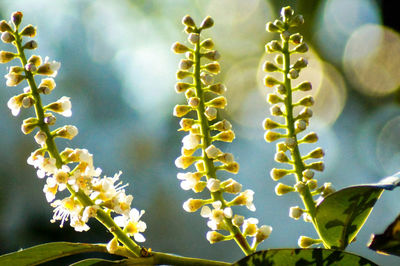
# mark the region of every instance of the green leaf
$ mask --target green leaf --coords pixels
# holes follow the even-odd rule
[[[351,243],[361,229],[371,212],[375,204],[385,189],[391,190],[400,185],[400,178],[396,176],[391,176],[376,184],[360,185],[345,188],[329,195],[317,206],[316,213],[316,223],[318,228],[319,234],[327,248],[332,248],[345,249],[349,243]]]
[[[35,265],[63,257],[76,254],[90,252],[103,252],[107,253],[106,245],[94,244],[73,243],[65,242],[52,242],[24,249],[11,253],[0,256],[0,265]]]
[[[129,264],[128,260],[121,260],[115,261],[100,259],[96,258],[92,258],[90,259],[86,259],[75,263],[70,265],[71,266],[102,266],[113,265],[117,265],[124,266],[131,265],[133,264]]]
[[[378,265],[367,259],[357,255],[343,251],[317,248],[311,249],[302,249],[298,248],[296,249],[271,249],[257,252],[244,258],[233,264],[235,266],[246,266],[269,265],[321,265],[319,266],[328,265]]]
[[[370,249],[374,250],[379,253],[388,255],[389,254],[393,255],[400,256],[400,214],[386,229],[383,234],[378,234],[373,235],[371,241],[368,246]]]

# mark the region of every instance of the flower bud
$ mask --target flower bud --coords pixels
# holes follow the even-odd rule
[[[106,247],[108,252],[112,254],[113,254],[117,251],[119,246],[118,242],[118,238],[114,237],[111,241],[109,241]]]
[[[190,33],[188,37],[188,41],[194,45],[197,44],[200,39],[200,35],[197,33]]]
[[[196,161],[199,159],[197,157],[189,156],[180,156],[175,160],[175,164],[177,168],[185,169],[187,168]]]
[[[311,96],[307,96],[301,99],[300,100],[298,103],[295,104],[298,105],[309,106],[307,107],[314,105],[315,102],[313,97]]]
[[[211,27],[215,24],[214,23],[213,19],[209,16],[207,17],[202,21],[200,25],[200,29],[206,29]]]
[[[187,83],[180,82],[176,83],[175,87],[175,91],[178,93],[180,93],[184,92],[188,89],[192,87],[193,87],[193,85],[188,83]]]
[[[233,162],[234,162],[234,158],[233,154],[229,153],[225,153],[217,157],[217,160],[223,163],[224,164],[229,164]]]
[[[271,104],[275,104],[284,102],[284,100],[277,95],[272,93],[271,93],[267,95],[267,102]]]
[[[38,67],[42,64],[42,60],[40,56],[34,55],[33,55],[28,59],[28,63],[32,63],[33,64],[37,67]]]
[[[291,171],[286,169],[280,169],[274,168],[270,171],[270,175],[273,180],[276,181],[280,180],[280,179],[289,174],[291,174]],[[294,192],[294,189],[293,190]]]
[[[314,176],[314,172],[309,169],[307,169],[302,172],[302,176],[307,180],[311,180]]]
[[[47,137],[46,133],[40,130],[41,131],[38,131],[36,135],[34,137],[35,141],[40,145],[44,145],[47,139]]]
[[[12,66],[11,68],[10,66],[9,73],[12,74],[20,74],[24,72],[24,68],[17,66]],[[29,86],[28,88],[30,89]]]
[[[280,68],[279,68],[271,62],[267,61],[266,61],[263,68],[265,72],[273,72],[280,71]]]
[[[282,54],[277,54],[279,55],[276,55],[274,59],[275,63],[279,64],[280,65],[284,64],[283,63],[283,58]]]
[[[239,164],[237,162],[233,162],[219,167],[220,169],[225,170],[232,173],[237,174],[239,170]]]
[[[266,50],[266,52],[271,53],[278,52],[282,51],[282,48],[278,41],[274,40],[266,44],[265,48]]]
[[[248,222],[244,222],[246,223],[242,226],[244,227],[243,230],[243,234],[246,236],[253,236],[257,233],[257,229],[258,229],[256,224],[254,223]]]
[[[207,74],[203,72],[202,74],[201,72],[200,78],[203,84],[207,86],[212,84],[214,80],[213,76],[209,74]]]
[[[214,159],[218,157],[219,155],[223,154],[222,151],[213,145],[208,146],[205,150],[205,152],[208,158]]]
[[[211,38],[209,38],[201,42],[200,46],[205,49],[212,49],[214,47],[214,43]]]
[[[216,109],[213,107],[207,107],[204,113],[208,120],[211,121],[215,119],[216,119],[217,115],[217,109]]]
[[[3,20],[1,21],[0,22],[0,32],[13,32],[13,31],[9,24],[4,20]]]
[[[207,182],[207,188],[208,188],[210,192],[215,192],[220,190],[220,182],[221,184],[220,180],[214,178],[210,178]]]
[[[316,159],[321,158],[325,155],[323,150],[321,149],[323,148],[318,148],[314,150],[307,155],[307,157],[311,158],[315,158]]]
[[[298,45],[290,52],[294,53],[292,52],[302,53],[306,53],[309,49],[307,44],[306,43],[302,43]]]
[[[5,51],[0,51],[0,63],[5,64],[3,63],[7,63],[14,59],[16,56],[17,55],[11,52]]]
[[[281,196],[288,193],[295,191],[296,190],[292,187],[281,183],[278,183],[275,187],[275,191],[276,195]]]
[[[36,66],[35,65],[31,63],[27,63],[25,66],[25,70],[29,72],[36,72],[37,70]]]
[[[208,231],[206,235],[207,240],[212,244],[222,241],[224,241],[226,237],[223,235],[215,231]]]
[[[295,190],[296,191],[300,194],[304,194],[306,190],[306,185],[305,183],[300,181],[301,182],[297,182],[294,186]]]
[[[296,134],[303,131],[307,128],[307,122],[304,120],[297,120],[295,123],[295,130]]]
[[[7,32],[3,32],[1,36],[1,40],[5,43],[10,43],[14,41],[15,39],[15,38],[11,33],[6,31]]]
[[[37,125],[38,121],[36,118],[31,118],[33,117],[24,120],[22,125],[21,126],[21,131],[26,135],[30,133],[34,130]]]
[[[25,96],[22,100],[22,107],[27,108],[29,108],[33,106],[35,102],[36,101],[32,98],[34,97],[28,96],[26,98]]]
[[[188,103],[190,107],[191,106],[193,108],[197,108],[199,106],[200,102],[200,98],[196,97],[192,97],[188,99]]]
[[[184,30],[185,33],[189,34],[195,32],[195,29],[191,27],[187,27],[187,25]]]
[[[283,152],[278,152],[275,154],[275,158],[274,158],[276,162],[283,163],[288,163],[290,161],[286,154]]]
[[[264,81],[264,85],[268,87],[272,87],[276,85],[277,85],[282,83],[278,81],[278,80],[271,76],[266,76]]]
[[[284,30],[285,26],[285,23],[283,21],[276,19],[273,23],[273,24],[282,30]]]
[[[309,91],[312,89],[312,86],[311,82],[307,81],[301,83],[292,90]]]
[[[288,78],[291,79],[297,79],[299,76],[299,72],[295,69],[290,69],[288,74],[287,75]]]
[[[40,66],[39,66],[37,70],[37,74],[43,75],[47,75],[53,77],[55,77],[56,76],[61,65],[59,62],[52,60],[54,61],[49,61],[49,59],[50,58],[46,57],[44,63]]]
[[[302,138],[299,142],[304,143],[314,143],[318,141],[318,137],[316,133],[312,132],[308,134]]]
[[[16,86],[26,78],[24,75],[16,74],[12,73],[8,73],[10,74],[5,75],[6,80],[7,78],[6,85],[10,87],[15,86]]]
[[[190,106],[184,105],[177,105],[175,107],[174,106],[173,115],[177,117],[181,117],[185,115],[189,112],[193,110],[192,109]]]
[[[279,32],[282,30],[277,26],[272,23],[273,22],[268,22],[266,25],[266,31],[269,32],[273,33],[274,32]]]
[[[179,79],[184,79],[188,77],[192,77],[193,75],[194,74],[188,71],[178,70],[176,74],[176,78]]]
[[[192,60],[184,59],[182,59],[179,64],[179,69],[183,70],[187,70],[191,68],[194,63]]]
[[[172,46],[171,48],[173,52],[178,53],[184,53],[190,51],[190,49],[186,46],[178,42],[175,42]]]
[[[20,24],[22,20],[23,15],[22,12],[18,12],[20,11],[12,13],[11,18],[11,20],[15,26],[16,27],[18,27]]]
[[[188,89],[187,89],[185,93],[185,97],[188,99],[194,97],[196,97],[196,93],[194,88],[193,87]]]
[[[25,49],[32,50],[37,48],[38,46],[37,42],[33,40],[26,42],[23,46],[22,48]]]
[[[289,217],[294,218],[292,219],[298,220],[302,215],[304,211],[304,210],[299,207],[300,206],[296,206],[294,207],[290,207],[289,213]]]
[[[190,51],[189,51],[185,53],[185,57],[190,60],[194,60],[194,53]]]
[[[300,34],[298,33],[294,33],[296,34],[291,35],[289,39],[293,44],[299,44],[303,42],[303,36]]]
[[[295,64],[292,65],[291,68],[296,69],[301,69],[307,67],[308,63],[308,61],[304,58],[302,57],[298,59],[295,63]]]
[[[223,96],[219,96],[207,102],[206,101],[206,106],[208,106],[221,109],[225,108],[227,104],[227,101],[225,97]]]
[[[59,137],[64,138],[71,140],[72,139],[78,134],[78,130],[77,127],[71,125],[68,125],[64,126],[55,130],[56,131],[52,132],[52,135]]]
[[[317,182],[317,180],[313,179],[309,179],[311,180],[307,180],[306,184],[309,188],[311,191],[316,189],[318,185]]]
[[[182,20],[182,24],[189,27],[194,27],[192,28],[196,27],[194,20],[189,15],[185,15],[187,16],[184,16]]]
[[[263,122],[264,129],[267,130],[278,128],[282,127],[282,125],[274,121],[269,118],[266,118]]]
[[[293,9],[289,6],[287,6],[282,8],[280,13],[282,18],[284,19],[282,20],[290,20],[294,13]]]
[[[270,226],[262,225],[257,231],[255,238],[256,243],[260,243],[262,242],[269,237],[272,231],[272,227]]]
[[[33,25],[29,25],[27,26],[22,30],[20,34],[23,36],[34,37],[36,34],[36,29]]]
[[[219,133],[211,138],[214,140],[217,140],[227,142],[232,142],[235,137],[235,135],[233,131],[231,130],[227,130],[229,131],[224,131]]]
[[[288,149],[285,143],[284,142],[280,142],[276,144],[276,151],[279,152],[286,152]]]
[[[208,59],[211,60],[215,61],[220,59],[221,56],[219,52],[215,50],[207,52],[202,55],[203,56]]]
[[[185,149],[183,146],[181,149],[181,154],[184,156],[192,156],[197,149]]]
[[[307,107],[306,107],[302,109],[299,114],[296,118],[297,119],[306,119],[306,120],[312,117],[313,113],[311,109]]]
[[[284,137],[281,133],[279,133],[271,131],[267,131],[264,135],[264,139],[268,142],[272,142],[281,138]]]
[[[232,222],[235,226],[239,227],[243,225],[244,221],[244,216],[238,215],[235,214],[235,215],[232,220]]]
[[[295,16],[291,19],[291,20],[289,24],[290,27],[297,27],[302,25],[303,23],[304,25],[304,19],[302,15],[297,15]]]
[[[312,163],[305,166],[309,169],[312,169],[318,171],[322,171],[320,172],[324,171],[324,169],[325,167],[323,162],[316,162]]]
[[[323,190],[321,194],[322,197],[325,197],[329,195],[330,194],[334,193],[336,191],[332,186],[332,184],[328,182],[329,183],[324,183]]]
[[[196,211],[204,205],[204,200],[200,199],[195,199],[191,198],[189,199],[183,203],[183,209],[188,212],[194,212]]]
[[[283,114],[283,113],[281,109],[278,105],[275,105],[270,108],[270,113],[275,116],[282,116]]]
[[[300,236],[298,240],[298,243],[299,247],[303,248],[307,248],[313,245],[321,243],[322,241],[318,239],[314,239],[304,236]]]
[[[64,96],[59,99],[59,100],[44,107],[45,110],[49,110],[55,112],[56,112],[66,117],[70,117],[72,115],[70,98]]]
[[[198,172],[204,172],[205,170],[204,162],[203,161],[199,161],[195,163],[195,167]]]
[[[285,144],[289,149],[293,149],[296,145],[296,140],[293,138],[286,138],[285,140]]]
[[[230,178],[230,179],[227,180],[221,183],[221,185],[223,188],[224,192],[235,194],[240,193],[242,189],[242,185],[236,181]]]
[[[213,130],[223,131],[227,131],[231,129],[232,127],[231,123],[228,121],[224,119],[224,120],[218,122],[212,125],[211,128]]]
[[[223,84],[219,83],[217,84],[212,85],[207,88],[205,88],[209,91],[213,92],[217,94],[222,94],[226,92],[226,88]]]
[[[51,126],[52,125],[54,125],[56,121],[56,117],[52,114],[44,114],[46,115],[44,119],[44,123],[45,123]]]
[[[206,64],[208,65],[203,66],[203,70],[204,69],[209,72],[213,74],[218,74],[220,71],[220,66],[218,62],[213,62],[215,63]]]

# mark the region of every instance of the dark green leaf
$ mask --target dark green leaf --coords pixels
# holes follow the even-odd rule
[[[378,252],[378,253],[389,254],[393,255],[400,256],[400,214],[394,222],[389,225],[386,229],[383,234],[373,235],[370,243],[368,246],[369,248]]]
[[[345,188],[329,195],[317,206],[316,215],[316,221],[320,235],[326,247],[333,248],[345,249],[349,243],[351,243],[364,224],[372,210],[375,204],[385,189],[391,190],[400,185],[400,179],[396,176],[391,176],[376,184],[360,185]]]
[[[317,249],[273,249],[260,251],[248,256],[233,264],[235,266],[254,266],[261,265],[265,266],[272,265],[317,265],[321,266],[328,265],[378,265],[373,262],[363,257],[346,252],[337,250],[323,249],[315,248]]]
[[[116,265],[125,266],[130,265],[128,262],[128,260],[122,260],[114,261],[101,259],[93,258],[91,259],[86,259],[70,265],[73,266],[99,266]]]
[[[105,245],[93,244],[74,243],[62,242],[52,242],[20,250],[16,252],[11,253],[0,256],[0,265],[35,265],[63,257],[76,254],[90,252],[107,252]]]

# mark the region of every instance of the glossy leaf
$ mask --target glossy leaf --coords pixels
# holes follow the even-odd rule
[[[269,265],[322,265],[320,266],[329,265],[378,265],[367,259],[357,255],[342,251],[337,250],[323,249],[318,248],[312,249],[302,249],[298,248],[296,249],[273,249],[260,251],[248,256],[233,264],[235,266],[246,266]]]
[[[400,214],[394,222],[389,225],[386,229],[383,234],[373,235],[370,244],[367,246],[371,249],[379,253],[389,255],[387,254],[393,255],[400,256]]]
[[[382,194],[384,190],[391,190],[400,185],[400,179],[397,175],[389,177],[376,184],[359,185],[345,188],[329,195],[317,206],[316,215],[316,221],[320,235],[326,247],[331,248],[345,249],[349,243],[351,243],[364,224],[372,210],[376,202]]]
[[[59,258],[76,254],[90,252],[107,252],[105,245],[91,244],[78,243],[60,242],[52,242],[24,249],[11,253],[0,256],[0,265],[35,265],[49,261]]]
[[[102,259],[93,258],[89,259],[86,259],[70,265],[73,266],[98,266],[117,265],[124,266],[131,265],[133,265],[128,262],[128,260],[122,260],[114,261]]]

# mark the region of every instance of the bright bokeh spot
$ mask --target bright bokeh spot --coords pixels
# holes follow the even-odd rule
[[[352,34],[346,46],[343,58],[343,64],[345,72],[349,80],[357,90],[367,95],[374,96],[384,96],[393,92],[400,87],[400,39],[399,34],[388,28],[378,25],[369,24],[360,28]]]
[[[378,138],[377,151],[376,150],[378,159],[384,170],[386,174],[392,174],[399,171],[400,159],[400,144],[399,140],[400,132],[400,116],[399,116],[386,123],[386,124],[381,131]]]

